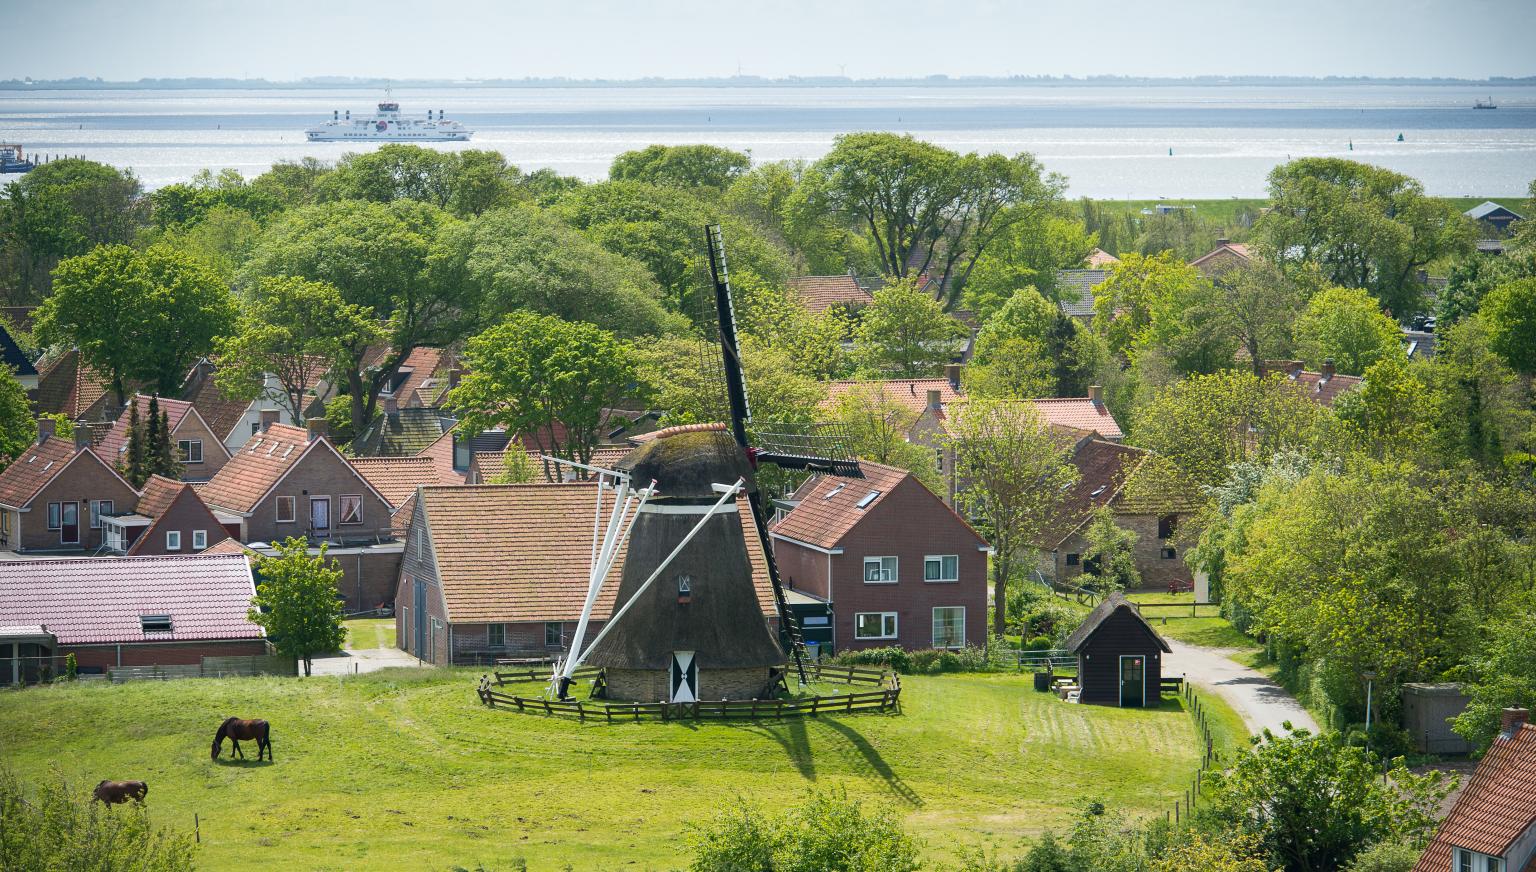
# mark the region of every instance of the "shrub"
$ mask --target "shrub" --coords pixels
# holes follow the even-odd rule
[[[144,807],[134,802],[110,809],[89,799],[89,794],[72,786],[57,776],[40,786],[29,796],[13,773],[0,768],[0,869],[86,869],[103,870],[136,869],[175,872],[193,869],[194,844],[189,836],[152,827]]]
[[[1375,845],[1359,854],[1347,868],[1347,872],[1411,872],[1419,857],[1421,849],[1405,844],[1390,842],[1383,842]]]
[[[919,843],[905,833],[897,816],[883,808],[867,814],[860,801],[848,799],[845,791],[811,793],[804,803],[783,813],[773,814],[743,802],[705,825],[691,825],[688,840],[693,849],[692,872],[737,872],[741,870],[773,870],[777,872],[864,872],[868,870],[911,872],[919,868],[917,857]]]
[[[943,651],[938,653],[936,660],[937,671],[946,673],[962,671],[963,665],[960,657],[953,651]]]
[[[65,677],[67,681],[76,681],[78,667],[76,654],[72,652],[66,655],[65,666]]]
[[[898,672],[907,673],[911,672],[911,659],[907,651],[899,646],[887,646],[839,652],[831,659],[835,665],[850,666],[870,665],[887,667]]]
[[[927,674],[939,671],[938,662],[941,652],[931,649],[913,651],[910,656],[911,671],[915,674]]]
[[[1043,635],[1038,635],[1029,639],[1024,645],[1024,649],[1030,651],[1035,651],[1050,650],[1052,647],[1052,640],[1049,636]]]

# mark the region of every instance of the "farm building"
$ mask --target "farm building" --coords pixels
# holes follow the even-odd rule
[[[1142,617],[1138,608],[1117,592],[1105,598],[1069,637],[1065,647],[1077,657],[1080,692],[1079,700],[1083,703],[1128,707],[1157,706],[1161,693],[1161,653],[1171,653],[1171,648]]]
[[[1514,223],[1523,220],[1523,216],[1506,207],[1492,201],[1486,201],[1468,210],[1464,214],[1468,217],[1488,227],[1501,234],[1507,234]]]
[[[88,674],[125,666],[197,665],[206,657],[255,656],[267,654],[267,643],[261,628],[246,618],[255,590],[249,560],[236,554],[160,557],[113,557],[0,561],[0,684],[37,679],[45,668],[57,675],[67,654],[75,654],[80,672]]]

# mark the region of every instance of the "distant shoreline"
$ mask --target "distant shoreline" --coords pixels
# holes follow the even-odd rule
[[[0,91],[98,90],[291,90],[407,88],[425,87],[478,89],[487,88],[675,88],[698,87],[727,88],[809,87],[845,88],[916,87],[1049,87],[1074,88],[1133,87],[1260,87],[1423,86],[1500,87],[1536,84],[1536,76],[1477,79],[1442,78],[1304,77],[1262,76],[1168,78],[1105,76],[1083,77],[930,77],[858,79],[837,76],[772,78],[741,76],[708,78],[573,79],[567,78],[539,78],[471,80],[314,77],[291,81],[214,78],[160,78],[131,81],[111,81],[84,77],[46,80],[0,79]]]

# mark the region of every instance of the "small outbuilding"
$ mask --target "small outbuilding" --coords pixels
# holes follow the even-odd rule
[[[1407,683],[1402,686],[1402,710],[1403,726],[1413,740],[1415,748],[1422,753],[1461,755],[1470,753],[1473,749],[1469,742],[1450,728],[1450,721],[1467,709],[1469,699],[1460,683]]]
[[[1105,598],[1070,636],[1065,647],[1077,657],[1080,692],[1079,702],[1130,707],[1155,706],[1160,701],[1162,672],[1161,654],[1171,653],[1171,648],[1141,615],[1139,609],[1119,592]]]

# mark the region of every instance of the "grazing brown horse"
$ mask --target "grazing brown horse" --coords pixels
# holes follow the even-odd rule
[[[103,780],[96,787],[93,794],[94,799],[105,804],[118,804],[127,802],[131,799],[142,803],[147,795],[148,786],[144,781],[117,781]]]
[[[269,725],[267,721],[259,719],[242,719],[230,717],[221,724],[213,741],[211,755],[211,759],[218,759],[223,741],[227,736],[233,742],[232,757],[238,754],[243,760],[244,756],[239,744],[239,740],[255,740],[258,744],[258,762],[262,757],[264,751],[269,762],[273,759],[269,734]]]

